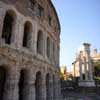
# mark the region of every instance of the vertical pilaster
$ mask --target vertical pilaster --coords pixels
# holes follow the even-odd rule
[[[35,100],[35,79],[34,74],[32,70],[33,69],[29,70],[26,74],[27,74],[26,77],[28,79],[24,79],[27,81],[25,83],[27,84],[25,85],[23,91],[24,89],[23,94],[24,94],[23,97],[24,95],[24,100]]]
[[[43,75],[42,80],[42,100],[46,100],[46,80],[45,75]]]
[[[16,19],[15,25],[16,24],[13,30],[13,35],[11,39],[11,45],[16,48],[17,48],[17,49],[22,47],[23,37],[24,32],[23,34],[24,30],[24,20],[23,19],[19,14]]]
[[[34,29],[33,27],[33,33],[32,37],[33,39],[33,43],[32,48],[34,55],[37,55],[37,41],[38,29],[36,21],[33,20],[33,25]]]
[[[19,28],[18,26],[19,26],[18,16],[16,16],[18,15],[14,16],[14,20],[12,28],[12,33],[11,40],[11,44],[13,47],[17,47],[17,36]]]
[[[58,86],[58,91],[56,100],[61,100],[61,88],[60,84],[61,86],[60,81],[60,77],[58,80],[58,84],[57,82]]]
[[[50,85],[49,83],[50,87],[50,100],[53,100],[53,78],[51,74],[50,76]]]
[[[16,71],[15,66],[12,67],[14,68],[9,69],[7,72],[5,85],[4,90],[3,100],[18,100],[18,84],[19,76],[17,70]]]
[[[4,42],[4,39],[2,39],[2,33],[3,27],[3,23],[5,16],[6,11],[5,10],[4,8],[0,7],[0,46],[2,46]],[[2,4],[2,6],[3,6],[3,5]]]
[[[47,57],[47,34],[45,32],[44,39],[44,55],[46,59]]]
[[[60,97],[59,92],[59,86],[58,77],[55,75],[53,79],[53,100],[59,100],[59,95]]]
[[[53,100],[55,100],[56,96],[56,92],[57,86],[56,81],[57,83],[55,76],[53,74]]]

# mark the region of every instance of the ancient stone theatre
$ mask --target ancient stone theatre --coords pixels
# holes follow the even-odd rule
[[[60,90],[59,69],[59,56],[60,30],[60,25],[58,17],[55,9],[51,1],[52,0],[0,0],[0,100],[59,100],[60,96]]]

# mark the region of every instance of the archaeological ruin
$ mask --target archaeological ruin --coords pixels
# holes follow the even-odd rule
[[[93,69],[92,59],[90,53],[90,44],[88,43],[83,43],[83,44],[79,49],[74,62],[73,63],[73,67],[74,77],[80,78],[79,79],[78,83],[80,87],[95,87],[95,84],[93,75],[94,67]]]

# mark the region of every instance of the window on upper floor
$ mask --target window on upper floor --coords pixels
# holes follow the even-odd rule
[[[52,19],[50,15],[48,17],[48,22],[50,26],[51,24]]]
[[[6,44],[10,44],[11,42],[12,32],[14,25],[16,15],[15,14],[12,10],[8,10],[10,11],[7,11],[5,15],[3,24],[2,37],[5,41]]]
[[[27,23],[26,21],[24,25],[24,29],[23,42],[23,47],[25,47],[29,48],[31,44],[31,40],[30,42],[31,38],[32,29],[32,25],[28,20]]]
[[[42,6],[38,5],[37,14],[37,16],[42,17],[44,14],[44,10]]]
[[[31,9],[34,9],[34,6],[36,2],[36,0],[30,0],[30,3]]]

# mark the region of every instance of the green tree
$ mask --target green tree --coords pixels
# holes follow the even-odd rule
[[[100,78],[100,61],[97,61],[93,63],[94,67],[94,74],[96,78]]]

